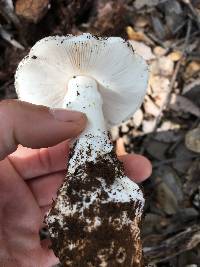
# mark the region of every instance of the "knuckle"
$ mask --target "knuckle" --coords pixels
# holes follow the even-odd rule
[[[41,148],[43,149],[39,149],[38,152],[38,156],[39,162],[43,170],[46,170],[47,173],[51,172],[51,171],[53,164],[51,156],[48,148]]]

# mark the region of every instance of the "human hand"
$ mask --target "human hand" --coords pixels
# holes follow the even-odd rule
[[[50,241],[46,240],[40,241],[39,234],[39,230],[44,226],[43,221],[46,211],[51,207],[52,199],[55,199],[57,190],[61,185],[65,176],[67,159],[69,151],[69,141],[63,141],[76,137],[84,128],[86,124],[86,119],[84,115],[76,112],[66,111],[50,112],[48,108],[14,100],[4,101],[0,103],[0,188],[0,266],[5,267],[51,267],[59,262],[50,248],[49,250]],[[148,160],[141,156],[137,155],[125,155],[118,158],[123,162],[127,176],[139,183],[144,180],[151,174],[151,166]]]

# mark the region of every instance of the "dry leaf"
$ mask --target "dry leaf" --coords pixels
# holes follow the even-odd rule
[[[150,96],[149,98],[146,94],[145,99],[145,101],[143,105],[144,107],[145,112],[148,114],[153,115],[155,117],[157,117],[159,114],[160,110],[150,98]]]
[[[181,136],[179,131],[171,130],[167,131],[159,131],[155,133],[154,140],[155,140],[162,142],[167,143],[178,142],[176,141],[181,140],[182,136]]]
[[[136,9],[140,9],[143,8],[145,6],[151,7],[155,6],[159,4],[160,0],[137,0],[134,2],[134,6]]]
[[[174,157],[178,159],[178,160],[173,162],[172,164],[174,169],[178,171],[180,173],[185,173],[191,165],[192,159],[193,161],[192,157],[194,156],[194,153],[187,149],[183,142],[181,142],[176,148],[174,152]]]
[[[198,127],[196,128],[191,130],[187,132],[186,136],[185,137],[185,144],[188,149],[194,152],[199,153],[200,153],[200,127]]]
[[[187,180],[185,184],[184,185],[184,190],[187,195],[190,196],[194,194],[198,187],[200,187],[200,181],[199,177],[200,169],[200,160],[198,159],[192,163],[187,170],[186,180],[187,178]]]
[[[142,131],[146,134],[147,133],[151,133],[153,130],[155,126],[155,120],[143,120],[142,125]]]
[[[198,117],[200,117],[200,108],[197,106],[191,101],[185,97],[174,94],[172,94],[169,107],[170,108],[175,111],[185,112],[186,113],[190,113]]]
[[[166,158],[165,152],[166,153],[169,146],[169,144],[161,142],[154,140],[150,140],[152,141],[148,143],[145,148],[146,150],[149,154],[150,155],[155,159],[160,160],[165,160]]]
[[[165,76],[167,77],[172,75],[174,70],[174,63],[170,58],[166,57],[162,56],[164,57],[161,57],[154,61],[151,66],[151,71],[154,75],[158,75]]]
[[[170,81],[169,80],[168,78],[161,76],[156,76],[152,75],[151,74],[149,83],[151,90],[151,96],[154,100],[156,105],[159,107],[161,107],[164,103],[166,100],[168,94]]]
[[[37,23],[43,16],[48,9],[49,4],[49,0],[33,0],[35,1],[29,0],[17,0],[15,6],[15,11],[17,15],[22,17],[32,22]]]
[[[156,46],[153,50],[153,52],[155,55],[161,57],[159,56],[164,56],[166,54],[167,50],[160,46]]]
[[[139,16],[136,20],[134,24],[137,28],[138,27],[143,28],[149,24],[149,22],[148,18],[143,16]]]
[[[142,42],[135,41],[133,40],[129,40],[129,42],[132,46],[133,48],[136,52],[138,54],[144,58],[144,59],[148,61],[154,59],[155,59],[155,57],[153,53],[152,52],[151,48]]]
[[[133,27],[129,26],[125,28],[127,29],[126,30],[128,37],[129,40],[132,40],[144,42],[151,44],[153,42],[142,32],[138,32],[133,29]]]
[[[183,54],[179,51],[175,51],[171,53],[166,57],[171,58],[169,59],[175,62],[179,61],[181,59],[182,55]]]
[[[191,61],[193,62],[189,63],[184,74],[184,78],[187,79],[191,77],[195,74],[199,72],[200,70],[200,62],[195,61]]]
[[[157,130],[159,131],[163,131],[176,130],[180,129],[180,124],[178,124],[168,120],[164,120],[166,121],[162,122],[160,128],[159,126]]]
[[[193,79],[190,83],[183,88],[183,90],[182,94],[186,97],[192,101],[198,106],[200,107],[200,100],[199,96],[200,88],[200,79]]]
[[[136,111],[133,116],[133,122],[136,128],[137,128],[142,124],[143,118],[143,113],[141,109],[140,109]]]

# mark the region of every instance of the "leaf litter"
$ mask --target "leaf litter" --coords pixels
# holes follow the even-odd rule
[[[113,139],[118,145],[119,154],[130,153],[142,153],[152,161],[153,171],[151,178],[143,183],[146,200],[145,216],[142,231],[144,250],[144,254],[148,262],[155,267],[199,267],[200,259],[200,165],[200,132],[199,128],[200,104],[200,2],[196,0],[116,0],[94,0],[52,1],[44,0],[38,1],[4,0],[0,6],[0,95],[1,99],[16,97],[13,84],[13,77],[17,64],[28,52],[30,48],[36,41],[45,36],[58,34],[63,35],[71,33],[76,34],[88,32],[101,36],[120,36],[129,40],[135,50],[147,60],[151,71],[148,91],[142,106],[128,121],[119,126],[114,127],[111,132]]]

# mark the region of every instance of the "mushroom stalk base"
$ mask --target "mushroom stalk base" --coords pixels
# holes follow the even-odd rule
[[[144,201],[142,193],[137,185],[124,175],[124,171],[122,165],[118,160],[116,156],[112,145],[104,129],[98,130],[98,118],[92,118],[92,113],[99,111],[101,127],[104,127],[103,115],[101,107],[102,105],[97,88],[93,86],[92,89],[96,95],[91,101],[95,103],[93,112],[90,109],[92,107],[90,101],[84,104],[87,104],[86,113],[89,118],[89,126],[75,143],[71,152],[67,176],[62,186],[58,192],[57,198],[54,202],[52,208],[46,218],[52,241],[52,246],[63,267],[143,267],[140,234],[140,223]],[[80,104],[81,100],[85,94],[83,81],[78,80],[78,84],[82,89],[78,90],[77,97],[74,98],[74,104],[79,97],[79,106],[76,110],[80,110]],[[75,108],[70,100],[71,108]],[[96,125],[94,120],[97,120]],[[72,92],[74,87],[73,83]]]

